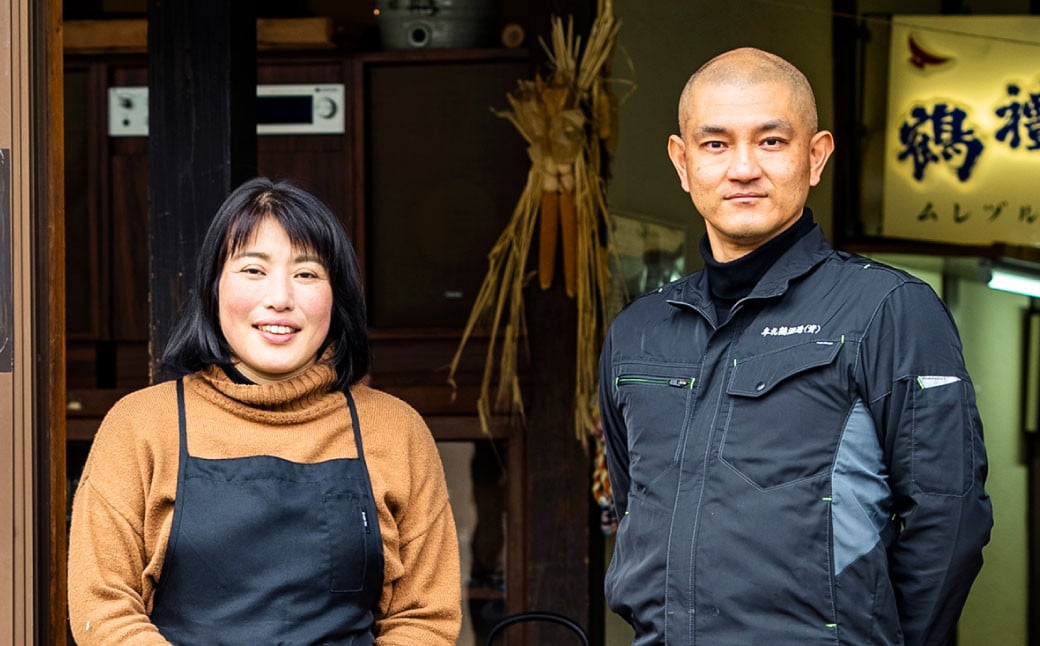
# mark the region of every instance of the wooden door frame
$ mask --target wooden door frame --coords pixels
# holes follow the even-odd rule
[[[1022,453],[1027,472],[1027,609],[1028,613],[1027,636],[1028,643],[1035,643],[1040,636],[1040,299],[1030,299],[1030,305],[1023,315],[1023,346],[1025,359],[1022,368]]]
[[[59,0],[46,0],[34,4],[33,28],[33,139],[35,235],[36,321],[34,328],[36,352],[34,431],[36,443],[36,572],[35,591],[36,643],[63,646],[67,643],[67,528],[65,333],[64,135],[64,89],[62,17],[64,4]]]
[[[56,0],[13,0],[0,17],[0,32],[11,47],[0,52],[0,68],[5,74],[0,94],[8,108],[0,125],[0,148],[8,151],[4,180],[8,188],[4,208],[10,207],[11,247],[11,303],[13,307],[13,354],[7,382],[11,393],[8,417],[0,427],[0,440],[5,446],[5,463],[11,476],[0,487],[0,506],[3,510],[4,537],[0,538],[0,561],[8,566],[0,599],[0,641],[65,645],[65,519],[63,179],[61,19],[62,4]]]
[[[1027,461],[1028,513],[1027,527],[1028,573],[1028,591],[1027,608],[1028,612],[1027,639],[1028,643],[1035,643],[1040,636],[1040,433],[1032,432],[1024,434],[1025,453]]]

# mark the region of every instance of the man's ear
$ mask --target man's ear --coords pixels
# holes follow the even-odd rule
[[[810,186],[816,186],[820,181],[824,169],[829,158],[833,152],[835,147],[834,139],[832,133],[825,130],[821,130],[814,135],[810,142]]]
[[[689,188],[686,171],[686,161],[685,157],[686,147],[685,143],[679,135],[674,134],[669,137],[667,147],[669,157],[679,177],[682,188],[685,192],[689,192]]]

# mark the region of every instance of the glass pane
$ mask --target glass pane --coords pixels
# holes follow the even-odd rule
[[[463,624],[457,646],[483,646],[489,628],[505,614],[507,465],[506,446],[503,441],[483,440],[438,442],[438,447],[444,466],[453,511],[458,531],[462,577]]]

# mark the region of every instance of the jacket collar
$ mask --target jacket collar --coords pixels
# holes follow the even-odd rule
[[[807,273],[814,267],[834,252],[817,224],[806,234],[792,245],[774,264],[766,273],[746,298],[751,299],[776,297],[785,293],[791,281]],[[663,287],[662,291],[668,303],[678,306],[692,307],[703,312],[713,312],[714,307],[712,301],[705,272],[701,270]]]

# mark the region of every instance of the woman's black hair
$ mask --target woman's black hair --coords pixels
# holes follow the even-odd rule
[[[198,371],[210,365],[231,365],[231,350],[222,332],[219,318],[218,289],[221,273],[230,253],[247,243],[262,221],[270,217],[283,227],[294,246],[316,254],[328,272],[333,295],[333,306],[328,336],[319,351],[319,355],[332,346],[331,361],[337,372],[337,388],[345,389],[359,380],[368,372],[370,354],[366,323],[366,308],[355,253],[348,237],[339,220],[321,200],[293,183],[258,177],[245,182],[231,193],[218,210],[208,229],[198,255],[194,284],[185,311],[176,323],[162,357],[160,369],[166,376],[175,377]]]

